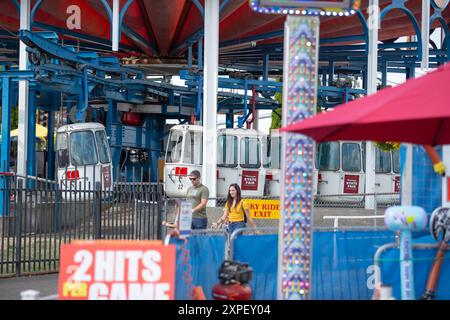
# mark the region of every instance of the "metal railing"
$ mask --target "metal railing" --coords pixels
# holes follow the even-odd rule
[[[0,176],[0,193],[3,205],[0,220],[0,275],[18,275],[53,272],[59,269],[59,257],[61,244],[69,243],[73,240],[112,239],[162,239],[162,220],[163,206],[162,185],[154,183],[130,183],[122,182],[113,184],[111,188],[103,190],[100,182],[79,186],[75,184],[66,184],[67,187],[50,180],[21,177],[12,174]]]
[[[319,194],[314,196],[314,206],[317,207],[342,208],[365,208],[365,201],[366,197],[373,196],[375,205],[375,211],[378,208],[385,208],[389,206],[396,205],[400,204],[400,193],[359,193],[355,194]]]
[[[323,216],[323,220],[333,219],[333,227],[334,229],[338,229],[339,227],[339,219],[344,220],[348,220],[375,219],[380,219],[384,218],[384,215],[378,215],[372,216],[367,215],[363,216]],[[375,226],[376,227],[377,227],[376,223]]]

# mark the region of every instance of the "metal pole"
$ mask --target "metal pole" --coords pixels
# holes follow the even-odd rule
[[[27,149],[28,141],[28,122],[29,112],[28,108],[29,100],[29,84],[28,80],[21,80],[19,83],[18,122],[18,127],[19,131],[18,136],[18,145],[17,168],[17,174],[24,176],[27,174],[26,162],[28,158],[28,147]],[[20,4],[20,30],[30,30],[30,0],[22,0]],[[27,46],[20,40],[19,57],[19,70],[27,70],[27,52],[26,50]]]
[[[412,172],[413,150],[413,144],[406,144],[405,157],[405,161],[401,175],[401,205],[412,205]]]
[[[203,68],[203,39],[201,36],[200,39],[198,41],[198,68],[199,70]]]
[[[27,160],[28,164],[28,169],[27,171],[28,175],[34,176],[36,174],[35,161],[35,152],[36,124],[36,101],[35,96],[36,98],[36,91],[31,89],[29,96],[29,104],[28,109],[29,107],[28,126],[28,156]]]
[[[112,51],[118,51],[119,49],[120,34],[119,33],[120,22],[119,18],[120,14],[120,1],[118,0],[114,0],[113,3],[113,10],[112,31]]]
[[[192,69],[192,63],[193,57],[192,44],[190,44],[188,48],[188,69]]]
[[[422,33],[421,31],[422,41],[422,55],[421,68],[424,69],[428,69],[429,55],[428,45],[429,45],[430,18],[430,0],[422,0],[422,12],[421,27]]]
[[[1,132],[2,136],[1,145],[1,161],[0,165],[1,171],[5,173],[9,172],[10,168],[10,127],[11,123],[10,119],[11,109],[11,101],[12,97],[11,82],[10,78],[4,77],[2,80],[2,119]],[[4,174],[0,179],[0,188],[1,192],[0,199],[0,216],[7,216],[9,211],[9,193],[7,192],[8,182],[8,177]]]
[[[379,14],[379,0],[370,0],[369,5],[369,15],[368,19],[369,33],[368,58],[367,85],[367,94],[369,95],[377,92],[377,86],[378,44]],[[373,143],[367,140],[366,147],[366,170],[365,193],[375,193],[375,147]],[[374,196],[365,196],[365,209],[369,209],[373,210],[375,206]]]
[[[53,110],[55,110],[55,105],[53,105],[53,109],[48,112],[47,143],[47,149],[48,171],[46,174],[47,179],[53,180],[54,178],[55,161],[54,150],[54,135],[53,135],[55,124],[54,126],[54,122],[55,114]],[[54,94],[54,100],[57,101],[57,96],[58,95]]]
[[[218,79],[218,58],[219,36],[219,0],[205,0],[205,13],[204,17],[205,35],[204,70],[204,89],[203,112],[203,156],[202,179],[204,184],[209,188],[210,194],[210,198],[216,198],[216,174],[217,152],[217,101]],[[215,205],[215,200],[211,200],[209,205]]]

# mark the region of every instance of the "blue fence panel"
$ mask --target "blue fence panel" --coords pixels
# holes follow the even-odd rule
[[[431,214],[435,209],[441,205],[442,183],[442,177],[435,173],[433,169],[433,165],[429,157],[421,145],[413,145],[412,184],[412,205],[416,205],[424,208],[427,213]],[[406,146],[402,144],[401,151],[401,172],[403,172],[406,159]],[[442,147],[437,145],[436,150],[440,157],[442,158]]]
[[[170,240],[177,246],[176,265],[176,278],[175,299],[180,300],[190,299],[188,292],[189,287],[184,278],[184,274],[188,268],[191,268],[192,286],[201,286],[208,300],[212,299],[212,288],[218,281],[218,271],[224,259],[226,238],[222,235],[193,235],[188,238],[188,243],[184,246],[182,240]],[[185,264],[182,257],[183,251],[182,247],[189,252],[189,262]]]
[[[374,274],[367,268],[373,264],[373,258],[376,251],[380,246],[395,241],[394,233],[389,231],[315,231],[313,237],[313,260],[312,299],[320,300],[324,299],[328,300],[347,299],[364,300],[371,299],[373,291],[368,285],[368,278]],[[247,235],[236,238],[234,245],[234,259],[241,262],[248,262],[254,271],[251,283],[255,299],[276,299],[278,235],[270,235],[258,236]]]
[[[382,283],[393,287],[393,294],[396,299],[401,299],[400,286],[399,251],[396,247],[385,251],[380,257],[380,267],[382,279]],[[417,299],[421,296],[425,288],[429,272],[431,268],[437,249],[424,249],[426,250],[413,249],[415,294]],[[446,254],[441,268],[436,293],[435,299],[442,300],[450,300],[450,259]],[[414,239],[414,243],[436,243],[430,236],[425,237]]]
[[[278,234],[273,235],[260,235],[256,236],[252,235],[244,235],[237,237],[234,243],[233,256],[233,260],[243,263],[248,263],[253,269],[253,277],[250,283],[253,291],[253,299],[258,300],[275,300],[277,295],[276,292],[277,277],[278,245]]]
[[[394,233],[389,231],[344,231],[328,232],[315,231],[313,238],[313,262],[312,299],[340,300],[340,299],[363,300],[371,299],[373,291],[368,285],[368,278],[373,274],[369,268],[374,262],[374,254],[379,247],[387,243],[393,242],[396,239]]]

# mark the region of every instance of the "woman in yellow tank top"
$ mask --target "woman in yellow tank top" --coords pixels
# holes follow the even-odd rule
[[[242,199],[241,194],[241,190],[238,184],[230,184],[229,190],[223,216],[215,223],[212,224],[212,228],[217,228],[221,224],[228,220],[228,231],[231,236],[234,230],[246,227],[246,220],[256,229],[256,225],[250,215],[250,211],[247,203]]]

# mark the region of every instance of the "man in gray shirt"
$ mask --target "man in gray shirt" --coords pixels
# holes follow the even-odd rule
[[[207,222],[206,207],[209,196],[209,189],[201,183],[200,176],[200,171],[195,170],[190,173],[189,178],[192,184],[192,186],[188,188],[186,195],[186,199],[192,203],[192,229],[207,229]]]

